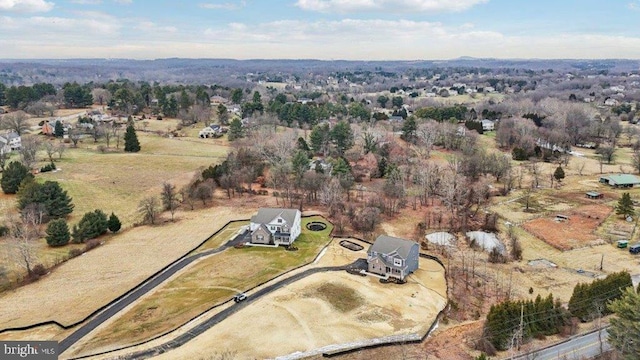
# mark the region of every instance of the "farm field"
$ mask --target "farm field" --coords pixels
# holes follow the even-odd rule
[[[86,212],[100,209],[107,214],[116,213],[123,225],[123,230],[139,222],[138,203],[147,196],[159,196],[163,182],[167,181],[175,185],[178,190],[190,181],[197,170],[218,162],[224,157],[228,148],[226,141],[205,139],[167,138],[150,133],[138,132],[142,150],[138,153],[110,152],[102,153],[96,149],[98,145],[104,145],[104,140],[96,144],[86,139],[76,148],[67,148],[61,159],[54,159],[58,171],[36,174],[38,181],[56,180],[74,201],[75,209],[68,219],[70,227],[79,221]],[[49,266],[58,263],[68,255],[69,250],[84,246],[71,244],[60,248],[49,248],[43,238],[33,244],[37,262]],[[16,278],[18,273],[24,271],[13,259],[16,255],[6,242],[0,239],[0,257],[5,265],[10,279]],[[5,221],[10,214],[16,214],[16,196],[3,194],[0,197],[0,220]],[[45,154],[40,154],[41,162],[38,167],[47,163],[44,158]],[[110,146],[115,150],[115,141]]]
[[[525,229],[539,238],[558,249],[564,251],[595,244],[603,241],[596,236],[595,231],[600,224],[610,215],[612,208],[608,206],[595,204],[593,205],[586,205],[563,212],[563,216],[568,216],[568,220],[558,220],[553,213],[545,217],[538,218],[527,222],[523,225]]]
[[[136,227],[114,237],[101,246],[60,266],[55,270],[35,283],[0,294],[0,308],[11,309],[13,311],[0,313],[0,323],[4,328],[17,327],[52,320],[65,324],[73,323],[82,319],[101,306],[127,291],[160,269],[191,250],[230,220],[250,217],[254,210],[246,210],[221,206],[210,209],[188,212],[177,212],[176,222],[154,227],[146,226]]]
[[[109,324],[97,331],[85,345],[77,350],[75,354],[95,353],[140,342],[176,328],[216,305],[228,300],[236,293],[246,291],[285,272],[310,261],[317,256],[321,248],[327,245],[332,227],[319,232],[308,231],[304,226],[310,222],[323,220],[319,217],[309,217],[302,220],[303,233],[295,242],[298,251],[287,251],[283,248],[246,247],[241,249],[231,248],[221,253],[204,258],[178,273],[173,279],[159,287],[125,312],[121,313]],[[240,227],[247,223],[233,223],[197,250],[215,248],[233,237]]]

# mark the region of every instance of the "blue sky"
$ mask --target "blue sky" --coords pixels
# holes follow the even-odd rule
[[[0,58],[124,58],[147,59],[174,57],[197,58],[288,58],[387,60],[448,59],[464,56],[506,58],[640,58],[640,0],[321,0],[204,0],[198,1],[134,0],[0,0]]]

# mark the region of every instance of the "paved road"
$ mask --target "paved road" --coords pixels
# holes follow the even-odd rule
[[[148,281],[140,285],[124,296],[114,302],[102,312],[98,314],[66,338],[59,343],[59,352],[62,353],[90,332],[132,303],[168,279],[176,273],[196,260],[203,257],[221,252],[243,240],[243,236],[238,236],[218,248],[207,251],[186,257],[174,263],[165,270]]]
[[[345,266],[327,267],[322,267],[309,269],[273,284],[265,287],[255,292],[244,301],[223,310],[201,324],[192,329],[186,333],[179,336],[172,340],[144,351],[137,352],[121,357],[123,359],[144,359],[159,355],[168,351],[179,347],[216,325],[238,311],[267,294],[313,274],[330,271],[342,271],[352,267],[358,267],[362,265],[359,260],[351,264]]]
[[[575,338],[548,348],[543,349],[536,352],[519,356],[512,358],[518,360],[534,360],[577,359],[590,359],[601,353],[598,330]],[[602,329],[601,334],[603,342],[602,347],[602,351],[606,351],[611,348],[606,341],[608,334],[606,329]]]

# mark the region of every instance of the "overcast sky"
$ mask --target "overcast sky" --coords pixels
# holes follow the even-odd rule
[[[136,0],[0,0],[0,58],[122,58],[149,59],[173,57],[193,58],[280,59],[311,59],[388,60],[449,59],[462,56],[508,58],[627,58],[640,59],[640,0],[204,0],[200,1]]]

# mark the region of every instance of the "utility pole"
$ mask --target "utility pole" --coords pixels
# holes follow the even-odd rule
[[[604,270],[603,269],[603,264],[604,254],[602,254],[600,266],[600,271]]]
[[[521,306],[521,310],[520,323],[518,328],[516,332],[512,336],[510,349],[511,355],[510,359],[513,360],[515,357],[515,353],[519,352],[521,348],[523,335],[524,325],[524,319],[523,315],[524,311],[524,302]]]
[[[520,350],[522,343],[523,339],[524,325],[524,316],[523,318],[524,310],[524,303],[522,303],[521,308],[521,312],[520,323],[518,332],[519,336],[518,343],[518,351]]]

